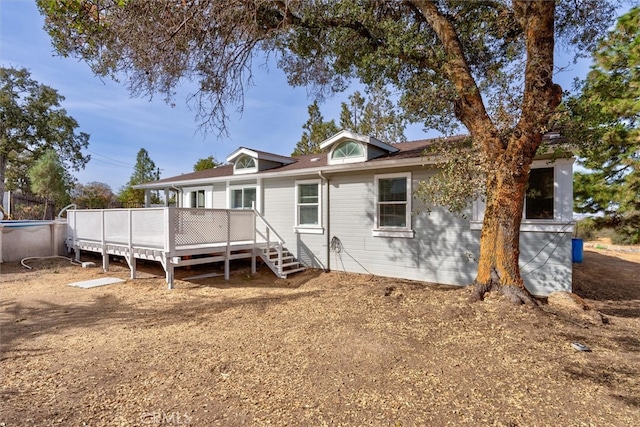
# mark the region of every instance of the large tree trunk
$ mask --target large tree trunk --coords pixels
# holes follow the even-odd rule
[[[519,268],[519,235],[530,162],[514,166],[504,162],[497,166],[495,174],[488,178],[486,207],[480,241],[480,256],[474,292],[472,299],[481,300],[486,292],[493,291],[498,291],[504,294],[511,301],[518,304],[523,303],[535,305],[536,301],[526,289]]]
[[[497,143],[487,136],[483,137],[486,157],[495,162],[495,174],[487,178],[487,202],[480,242],[480,257],[474,295],[474,299],[482,299],[486,292],[496,290],[504,294],[514,303],[536,304],[535,300],[526,289],[519,268],[519,236],[526,188],[531,164],[542,139],[542,135],[552,113],[560,102],[562,92],[560,87],[552,82],[554,39],[554,19],[555,3],[551,1],[514,2],[514,8],[525,31],[527,51],[527,61],[525,69],[525,84],[521,117],[510,137]]]
[[[535,300],[526,289],[519,268],[519,237],[526,186],[531,165],[551,115],[561,100],[561,88],[553,83],[554,22],[555,1],[538,0],[534,1],[513,1],[513,10],[524,31],[527,54],[525,70],[521,118],[508,137],[504,130],[500,131],[488,115],[471,70],[466,62],[463,48],[457,36],[455,27],[448,16],[441,13],[436,2],[415,2],[415,7],[421,10],[426,20],[437,34],[449,56],[443,71],[455,87],[459,97],[454,110],[457,118],[470,130],[477,151],[483,153],[485,160],[491,162],[495,174],[487,178],[487,202],[480,242],[480,257],[474,295],[475,299],[482,299],[487,291],[500,291],[515,303],[535,304]]]

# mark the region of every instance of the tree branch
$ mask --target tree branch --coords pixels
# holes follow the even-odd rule
[[[546,129],[540,126],[546,126],[552,114],[561,101],[562,91],[560,86],[553,83],[554,45],[554,32],[555,2],[542,0],[536,1],[514,1],[514,9],[517,18],[523,27],[525,34],[527,56],[525,68],[525,83],[521,118],[516,127],[514,133],[516,137],[511,151],[516,152],[522,150],[524,155],[529,158],[533,157],[542,140],[542,136]]]
[[[503,148],[497,137],[497,130],[487,112],[479,89],[467,63],[463,48],[452,22],[440,12],[435,2],[429,1],[408,1],[415,10],[419,10],[426,21],[434,31],[441,42],[446,54],[445,64],[443,70],[449,80],[454,86],[459,97],[455,105],[454,111],[456,116],[482,144],[487,154],[496,154],[502,152]]]

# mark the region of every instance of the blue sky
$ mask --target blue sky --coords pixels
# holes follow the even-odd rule
[[[33,0],[1,0],[0,5],[0,63],[5,67],[28,68],[35,80],[52,87],[65,97],[62,107],[79,122],[79,130],[91,134],[88,152],[92,158],[84,170],[74,174],[81,184],[96,181],[108,183],[115,193],[129,180],[139,148],[145,148],[161,172],[163,178],[191,172],[197,160],[212,155],[221,162],[240,145],[289,156],[302,133],[302,126],[308,118],[307,107],[313,101],[304,88],[293,88],[289,86],[283,73],[275,67],[265,70],[254,70],[255,85],[245,95],[244,114],[232,115],[229,125],[230,136],[220,140],[214,132],[205,135],[198,131],[195,115],[186,105],[187,87],[179,88],[174,107],[168,105],[159,97],[152,99],[131,97],[123,84],[95,77],[86,64],[76,59],[55,56],[49,37],[43,29],[43,20]],[[566,89],[574,77],[584,77],[589,68],[587,60],[572,66],[569,60],[559,58],[557,65],[570,67],[555,78]],[[321,104],[321,110],[326,120],[339,118],[339,105],[354,91],[347,91]],[[425,133],[419,124],[408,128],[405,133],[409,140],[435,136],[433,132]]]

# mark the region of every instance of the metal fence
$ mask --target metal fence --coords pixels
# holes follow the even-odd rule
[[[55,204],[51,201],[47,201],[42,198],[8,191],[7,196],[8,205],[6,211],[14,220],[40,220],[44,219],[49,220],[53,220],[56,212],[55,209]]]

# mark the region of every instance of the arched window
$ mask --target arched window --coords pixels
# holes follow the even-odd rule
[[[243,155],[237,160],[235,164],[235,170],[255,169],[256,167],[256,163],[254,158],[246,155]]]
[[[332,159],[336,159],[356,158],[364,156],[364,151],[362,145],[357,142],[353,141],[345,141],[338,144],[334,150],[332,154]]]

